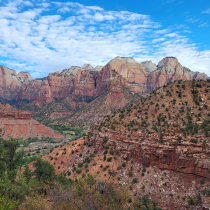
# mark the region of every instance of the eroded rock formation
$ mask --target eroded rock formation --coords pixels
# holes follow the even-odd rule
[[[55,133],[53,129],[47,127],[39,123],[35,120],[31,118],[31,114],[27,112],[21,111],[14,108],[9,105],[4,105],[0,104],[0,128],[2,129],[1,136],[1,137],[5,139],[16,138],[21,138],[26,139],[29,137],[38,137],[40,138],[44,136],[60,138],[62,138],[62,136],[58,134]]]
[[[72,66],[70,69],[66,69],[61,72],[50,73],[47,78],[33,80],[28,72],[21,72],[17,74],[15,71],[2,66],[0,66],[0,98],[11,100],[21,100],[26,99],[31,101],[38,100],[46,100],[48,103],[58,99],[64,98],[72,94],[82,97],[85,96],[96,97],[109,89],[112,82],[115,78],[115,85],[124,85],[134,92],[142,95],[146,95],[159,87],[164,85],[172,81],[178,80],[207,79],[207,75],[197,72],[193,72],[181,65],[175,57],[167,57],[160,61],[157,67],[150,61],[139,63],[134,58],[120,57],[118,56],[106,64],[104,67],[98,66],[94,69],[90,64],[85,64],[81,67]],[[120,76],[118,76],[119,81],[116,82],[116,78],[117,72]]]

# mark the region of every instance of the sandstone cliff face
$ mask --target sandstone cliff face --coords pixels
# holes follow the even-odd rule
[[[114,85],[124,86],[129,88],[132,91],[141,95],[146,95],[159,87],[164,85],[172,81],[178,80],[207,79],[207,75],[200,73],[191,71],[180,64],[176,58],[170,57],[165,58],[161,61],[159,63],[156,70],[155,69],[156,65],[150,62],[139,63],[132,58],[120,57],[118,56],[109,62],[104,67],[98,66],[94,69],[90,64],[86,64],[81,67],[72,66],[70,69],[66,69],[61,72],[50,73],[47,78],[43,79],[32,80],[30,74],[26,72],[21,72],[17,74],[15,71],[2,66],[0,66],[0,97],[9,100],[19,100],[26,99],[30,101],[39,100],[44,100],[49,103],[57,99],[61,99],[73,94],[82,97],[86,96],[93,97],[97,97]]]
[[[40,80],[32,80],[32,79],[29,73],[25,72],[21,72],[17,74],[14,70],[9,69],[3,66],[0,66],[0,97],[9,100],[13,100],[13,99],[17,100],[22,99],[34,100],[38,98],[38,93],[40,89],[42,81]]]
[[[96,77],[98,73],[98,71],[94,71],[94,69],[93,68],[90,72],[89,68],[88,70],[78,71],[75,78],[74,83],[74,94],[81,97],[86,96],[95,97],[96,95]]]
[[[139,63],[132,58],[125,58],[117,57],[111,61],[99,72],[103,71],[104,73],[97,76],[101,79],[97,80],[104,83],[109,80],[107,77],[103,78],[106,73],[108,77],[107,71],[114,70],[120,74],[124,78],[127,80],[129,89],[141,95],[147,95],[159,87],[176,80],[188,80],[197,79],[195,80],[203,79],[207,79],[207,75],[197,72],[193,72],[186,68],[181,65],[176,58],[172,57],[167,57],[161,60],[158,65],[156,71],[154,63],[153,65],[149,62]],[[101,86],[106,87],[106,85],[104,84]]]
[[[157,69],[157,66],[150,60],[151,61],[146,61],[141,63],[146,69],[147,72],[150,73]]]
[[[115,72],[119,73],[127,82],[128,86],[130,90],[140,94],[144,93],[146,91],[146,87],[145,86],[147,82],[147,77],[148,75],[146,71],[144,66],[132,58],[122,58],[118,56],[114,59],[110,61],[107,65],[102,68],[97,77],[96,83],[97,85],[97,93],[100,94],[104,88],[105,90],[109,86],[109,82],[114,78],[115,74]]]
[[[96,95],[98,96],[105,92],[106,90],[110,89],[111,86],[121,87],[123,86],[127,87],[128,85],[127,80],[116,70],[115,70],[114,66],[113,66],[108,63],[98,74],[96,80]]]
[[[181,65],[176,58],[172,57],[166,57],[159,62],[157,70],[152,72],[148,77],[147,85],[148,87],[148,92],[151,92],[159,87],[160,87],[167,84],[168,83],[178,80],[190,80],[197,79],[195,80],[203,79],[207,79],[207,75],[197,72],[193,72],[186,68]]]

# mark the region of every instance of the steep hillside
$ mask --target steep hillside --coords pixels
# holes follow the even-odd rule
[[[50,73],[47,78],[33,80],[28,72],[24,72],[16,73],[15,71],[2,66],[0,68],[0,101],[10,104],[22,109],[29,111],[35,119],[42,123],[50,124],[55,120],[59,120],[62,124],[67,116],[68,122],[73,126],[88,127],[97,121],[102,119],[103,116],[112,113],[112,110],[116,110],[123,107],[128,104],[128,98],[123,99],[123,91],[121,90],[120,102],[118,96],[112,98],[113,102],[112,106],[107,106],[111,109],[106,108],[106,113],[102,110],[98,112],[93,110],[99,100],[106,101],[112,99],[102,99],[104,93],[114,88],[124,87],[129,89],[131,92],[145,96],[160,87],[169,83],[180,79],[185,80],[192,80],[207,79],[207,75],[197,72],[193,72],[180,64],[176,58],[172,57],[167,57],[161,60],[157,66],[150,61],[141,63],[132,58],[118,56],[107,63],[104,67],[98,66],[94,69],[91,65],[86,64],[81,67],[77,67],[73,66],[69,69],[65,69],[61,72]],[[96,98],[100,99],[89,105],[89,102]],[[138,100],[140,97],[136,95]]]
[[[39,137],[37,138],[45,137],[49,137],[62,138],[62,136],[58,134],[55,133],[53,129],[47,127],[39,123],[35,120],[31,118],[31,114],[27,112],[21,111],[23,110],[18,110],[15,108],[9,105],[10,104],[4,105],[0,104],[0,128],[2,129],[1,136],[2,138],[6,139],[15,138],[19,139],[20,138],[26,139],[30,137]]]
[[[43,108],[39,108],[37,112],[36,110],[33,115],[33,118],[37,120],[42,123],[48,124],[59,118],[67,117],[72,115],[77,111],[80,109],[82,109],[89,103],[93,100],[93,97],[86,96],[82,97],[74,96],[76,95],[72,95],[70,96],[60,100],[57,100],[43,106]],[[32,103],[25,106],[24,107],[26,110],[30,107],[27,107],[33,104],[36,105],[33,101]]]
[[[169,169],[185,173],[193,174],[204,177],[210,178],[210,165],[209,158],[210,154],[209,150],[210,146],[209,138],[210,134],[210,83],[205,81],[181,81],[172,83],[159,89],[145,99],[135,105],[122,110],[118,113],[104,119],[100,124],[96,125],[89,134],[89,144],[94,145],[98,142],[103,142],[103,138],[99,136],[105,135],[111,141],[116,141],[115,152],[119,154],[123,152],[126,159],[134,158],[142,163],[147,167],[155,165],[163,169]],[[130,144],[129,150],[121,144]]]
[[[111,114],[119,109],[120,109],[132,103],[134,103],[141,100],[141,96],[135,93],[130,91],[128,88],[124,87],[119,87],[117,88],[108,90],[94,100],[88,104],[83,108],[79,109],[75,114],[68,118],[61,119],[56,123],[64,123],[68,125],[79,127],[86,129],[90,128],[90,126],[94,125],[96,122],[102,120],[104,116],[106,116]]]
[[[43,158],[54,165],[57,173],[64,172],[69,178],[75,178],[83,174],[91,173],[96,174],[98,180],[110,180],[120,184],[128,184],[133,200],[137,196],[142,196],[146,194],[151,198],[157,202],[162,209],[202,209],[209,208],[210,160],[210,80],[208,81],[180,81],[171,83],[155,91],[146,98],[135,104],[129,106],[110,116],[105,117],[102,121],[94,125],[86,138],[78,140],[55,150]]]

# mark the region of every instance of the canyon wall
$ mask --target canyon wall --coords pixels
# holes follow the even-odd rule
[[[61,72],[50,73],[47,78],[33,80],[28,72],[21,72],[17,74],[14,70],[9,69],[3,66],[0,66],[0,98],[11,100],[21,100],[26,99],[30,101],[39,100],[46,100],[47,103],[59,99],[64,98],[72,94],[82,97],[85,96],[96,97],[109,89],[112,82],[118,76],[120,86],[124,85],[132,91],[141,95],[147,95],[159,87],[176,80],[207,79],[207,75],[197,72],[193,72],[180,64],[176,58],[172,57],[167,57],[161,60],[157,66],[150,61],[141,63],[138,62],[132,58],[122,57],[118,56],[106,64],[104,67],[98,66],[94,69],[91,65],[86,64],[81,67],[72,66],[70,69],[66,69]]]

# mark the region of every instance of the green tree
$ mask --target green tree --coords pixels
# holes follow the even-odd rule
[[[34,163],[34,167],[36,168],[34,171],[35,174],[37,179],[41,182],[42,181],[52,181],[52,180],[55,176],[55,170],[53,166],[48,163],[50,162],[44,161],[40,158]]]
[[[14,179],[16,176],[17,171],[18,163],[21,157],[16,151],[19,145],[19,144],[15,139],[11,139],[7,141],[1,138],[0,139],[0,176],[3,176],[5,172],[7,172],[9,179]]]
[[[31,178],[32,174],[31,170],[30,170],[28,165],[26,165],[25,170],[23,173],[23,174],[26,179],[26,181],[28,184]]]

